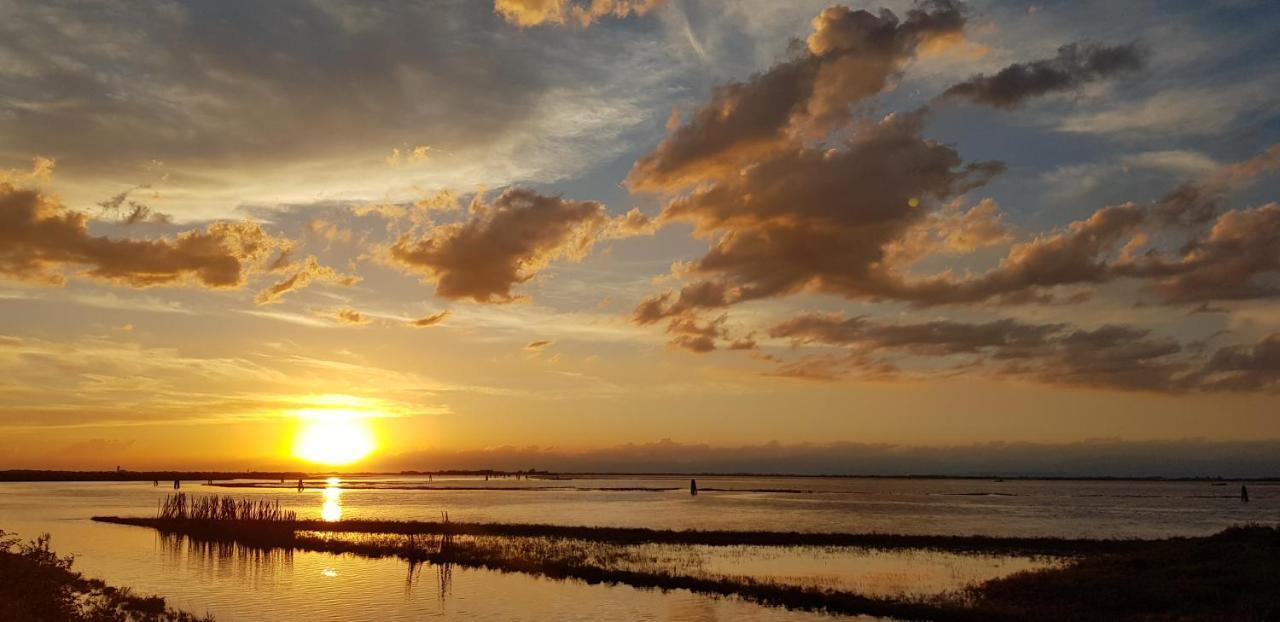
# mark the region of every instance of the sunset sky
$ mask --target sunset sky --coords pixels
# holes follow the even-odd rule
[[[826,470],[843,454],[932,452],[920,468],[989,450],[1017,461],[1008,444],[1054,452],[1083,446],[1190,447],[1280,438],[1280,49],[1280,4],[1268,0],[913,3],[750,0],[444,0],[410,3],[311,1],[0,3],[0,468],[297,468],[297,434],[325,418],[358,421],[377,448],[356,468],[539,467],[586,455],[611,468],[729,454],[743,467]]]

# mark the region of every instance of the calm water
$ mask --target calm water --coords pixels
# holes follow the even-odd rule
[[[699,478],[700,495],[687,494],[688,478],[597,478],[566,480],[502,480],[380,477],[308,480],[308,487],[227,488],[186,481],[182,490],[192,494],[214,493],[275,498],[304,517],[345,518],[437,519],[446,510],[453,521],[492,521],[675,528],[1102,537],[1205,535],[1234,523],[1280,521],[1280,486],[1250,484],[1251,504],[1238,502],[1238,484],[1139,482],[1065,482],[774,478]],[[435,616],[461,619],[794,620],[823,618],[679,591],[668,593],[550,580],[512,573],[406,565],[403,561],[302,552],[254,552],[232,547],[210,547],[158,535],[153,530],[89,522],[91,515],[152,515],[170,484],[124,483],[0,483],[0,528],[26,536],[51,533],[55,550],[76,554],[78,569],[112,583],[167,597],[173,605],[226,620],[262,619],[293,620],[385,619]],[[744,575],[879,594],[930,594],[1046,563],[1022,558],[962,556],[915,552],[879,553],[802,549],[684,547],[663,552],[675,564],[709,575]]]

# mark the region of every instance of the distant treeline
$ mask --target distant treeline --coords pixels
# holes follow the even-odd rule
[[[300,472],[228,472],[206,471],[133,471],[125,470],[101,471],[14,470],[0,471],[0,482],[84,481],[126,481],[219,480],[240,478],[253,479],[268,479],[272,480],[304,478],[308,475]]]
[[[718,473],[710,472],[556,472],[533,469],[514,471],[490,469],[470,470],[445,469],[433,470],[386,472],[318,472],[314,473],[245,471],[240,472],[212,471],[134,471],[126,470],[104,471],[10,470],[0,471],[0,482],[82,481],[226,480],[230,479],[293,480],[331,475],[350,476],[409,475],[513,477],[517,476],[542,479],[597,478],[616,477],[782,477],[828,479],[964,480],[1053,481],[1246,482],[1280,482],[1280,476],[1237,478],[1226,478],[1219,476],[1183,477],[1083,476],[1064,476],[1025,474],[1017,475],[954,475],[932,474],[881,475],[811,474],[737,472]]]
[[[171,481],[175,480],[194,481],[241,479],[274,480],[294,480],[331,475],[361,476],[386,475],[457,475],[503,477],[521,476],[532,477],[555,477],[551,473],[532,469],[524,471],[471,470],[402,471],[396,473],[376,472],[320,472],[314,473],[262,471],[134,471],[122,469],[109,471],[31,470],[15,469],[0,471],[0,482],[85,481]]]

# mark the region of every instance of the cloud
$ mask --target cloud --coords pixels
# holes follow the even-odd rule
[[[728,315],[722,315],[706,322],[700,324],[695,316],[689,315],[674,318],[667,327],[667,333],[672,335],[669,345],[673,347],[685,349],[698,354],[708,353],[717,349],[716,340],[728,338],[728,333],[724,325]]]
[[[490,203],[481,198],[473,202],[470,218],[463,222],[434,226],[421,237],[406,234],[392,244],[389,250],[391,260],[407,270],[424,274],[427,280],[436,285],[436,295],[450,299],[469,298],[480,303],[507,303],[519,298],[512,288],[531,279],[554,260],[581,260],[597,241],[612,236],[630,234],[631,215],[610,219],[603,204],[593,201],[574,201],[555,196],[540,195],[531,190],[513,188],[506,191]]]
[[[24,189],[0,181],[0,274],[10,278],[62,284],[67,269],[83,269],[78,274],[134,287],[191,282],[214,288],[237,287],[245,282],[247,274],[258,267],[283,242],[266,233],[259,224],[251,222],[219,222],[179,233],[172,239],[126,239],[90,235],[88,217],[35,190]]]
[[[371,319],[359,312],[349,308],[337,311],[334,316],[340,323],[350,325],[362,325],[370,323]]]
[[[1202,384],[1212,389],[1240,391],[1252,391],[1273,388],[1280,384],[1280,334],[1271,334],[1255,344],[1230,346],[1219,349],[1207,362],[1200,371]]]
[[[697,309],[719,308],[746,301],[807,291],[830,293],[850,298],[878,297],[888,295],[894,278],[886,261],[889,252],[901,252],[901,240],[912,230],[923,225],[942,231],[942,244],[959,249],[988,244],[1005,236],[994,203],[963,213],[934,214],[931,207],[986,183],[1004,167],[991,161],[965,164],[953,148],[919,137],[925,112],[890,116],[864,127],[840,149],[795,148],[754,165],[738,174],[669,202],[659,220],[693,222],[696,235],[715,239],[707,254],[689,264],[682,272],[698,278],[675,295],[668,293],[643,301],[633,318],[642,325]]]
[[[1268,76],[1231,84],[1202,87],[1172,85],[1146,96],[1119,100],[1066,116],[1054,125],[1058,131],[1074,133],[1116,135],[1123,137],[1164,137],[1209,136],[1223,133],[1239,120],[1274,115],[1275,101],[1273,94],[1279,84]]]
[[[130,209],[128,213],[123,215],[120,222],[125,225],[130,225],[143,223],[152,224],[172,224],[172,217],[167,214],[155,211],[147,205],[136,202],[130,202]]]
[[[1090,82],[1142,69],[1145,64],[1145,56],[1136,44],[1116,46],[1082,45],[1074,43],[1060,47],[1054,58],[1009,65],[993,75],[978,75],[949,87],[942,95],[943,99],[966,100],[977,104],[1007,109],[1019,107],[1028,99],[1054,92],[1069,90]]]
[[[839,316],[820,314],[804,314],[779,323],[769,330],[770,337],[791,339],[798,343],[818,343],[842,345],[855,345],[869,349],[902,349],[916,354],[941,356],[966,353],[977,353],[988,348],[1003,348],[1007,358],[1015,350],[1043,347],[1051,336],[1066,328],[1061,324],[1031,325],[1007,319],[981,324],[967,324],[948,321],[936,321],[917,324],[879,324],[862,317],[845,319]]]
[[[536,340],[531,342],[530,342],[524,346],[525,350],[533,352],[539,351],[551,345],[553,342],[549,340]]]
[[[410,164],[422,162],[429,159],[431,150],[430,146],[420,145],[411,148],[407,148],[402,152],[400,148],[393,148],[392,153],[385,158],[387,165],[394,168],[404,164]]]
[[[898,240],[889,243],[885,246],[886,264],[894,266],[905,266],[923,257],[936,254],[966,254],[982,248],[1001,245],[1012,241],[1014,236],[1004,221],[1004,215],[994,200],[987,197],[966,210],[961,200],[950,201],[940,210],[930,214],[907,230]]]
[[[850,105],[878,94],[925,43],[956,40],[965,22],[960,3],[936,0],[908,11],[902,20],[886,9],[877,14],[835,5],[824,10],[813,21],[813,30],[802,53],[744,81],[715,87],[709,102],[695,110],[687,123],[673,113],[667,135],[653,152],[636,161],[625,183],[633,190],[674,190],[702,180],[723,178],[745,165],[797,140],[819,136],[850,121]]]
[[[501,16],[510,23],[523,27],[555,24],[576,23],[585,27],[604,17],[623,18],[633,15],[642,16],[663,5],[666,0],[584,0],[580,1],[568,0],[494,0],[494,12]]]
[[[817,344],[847,348],[848,358],[827,358],[823,379],[835,379],[860,369],[871,356],[906,355],[958,361],[954,373],[977,373],[997,378],[1023,379],[1035,382],[1071,386],[1173,393],[1192,391],[1247,391],[1270,390],[1280,384],[1280,335],[1271,335],[1256,344],[1224,347],[1207,358],[1169,338],[1154,336],[1147,329],[1113,324],[1087,330],[1064,323],[1032,324],[1006,318],[977,324],[943,320],[915,323],[885,323],[862,317],[845,318],[840,315],[808,313],[778,323],[768,330],[770,337],[789,339],[798,346]],[[779,369],[792,375],[812,358],[793,362],[780,361]]]
[[[1280,204],[1270,203],[1257,208],[1227,211],[1217,219],[1206,236],[1191,241],[1175,257],[1167,258],[1158,252],[1149,252],[1132,260],[1118,262],[1114,267],[1115,274],[1151,280],[1151,287],[1165,302],[1176,303],[1272,298],[1280,294],[1280,285],[1275,279],[1280,272]]]
[[[1280,165],[1280,147],[1272,147],[1253,159],[1223,166],[1204,182],[1184,184],[1159,199],[1145,204],[1129,203],[1105,207],[1057,232],[1038,235],[1034,239],[1014,245],[998,266],[980,275],[959,279],[944,275],[891,283],[884,296],[921,305],[971,303],[998,300],[1017,302],[1037,299],[1045,289],[1068,285],[1095,285],[1123,278],[1140,279],[1164,302],[1172,304],[1207,301],[1270,298],[1280,293],[1271,281],[1280,271],[1280,257],[1274,252],[1280,242],[1280,207],[1273,203],[1250,209],[1222,210],[1221,203],[1228,190]],[[1147,245],[1158,233],[1182,242],[1174,248]]]
[[[547,182],[577,174],[624,150],[632,132],[648,121],[652,101],[669,102],[669,89],[655,87],[681,68],[656,62],[663,44],[640,32],[610,32],[608,39],[512,36],[511,29],[496,26],[491,2],[349,4],[306,0],[281,4],[178,3],[163,5],[127,4],[94,16],[66,5],[8,6],[0,26],[0,49],[6,68],[0,115],[1,168],[13,165],[13,158],[37,154],[56,156],[63,164],[59,191],[71,205],[84,205],[143,180],[166,178],[166,210],[180,220],[227,216],[237,205],[304,202],[319,197],[404,199],[420,188],[495,186],[528,181]],[[384,159],[398,146],[403,164],[414,159],[414,148],[429,145],[430,166],[388,167]],[[621,53],[600,55],[598,45]]]
[[[277,303],[285,294],[303,289],[318,280],[349,286],[357,283],[362,279],[355,275],[344,275],[339,273],[331,267],[320,264],[314,255],[310,255],[286,278],[259,292],[255,298],[255,303],[259,305],[265,305]],[[275,268],[278,270],[287,269],[288,263]]]
[[[149,188],[149,185],[142,185],[126,189],[97,204],[104,213],[110,213],[118,216],[120,224],[129,225],[144,223],[155,224],[169,224],[173,221],[169,215],[152,210],[149,206],[137,201],[129,200],[129,196],[137,190]]]
[[[446,310],[421,318],[408,321],[409,326],[418,327],[428,327],[438,325],[450,315],[450,311]]]

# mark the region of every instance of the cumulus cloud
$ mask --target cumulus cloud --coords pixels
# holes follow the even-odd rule
[[[89,233],[89,218],[84,214],[67,208],[56,200],[37,191],[0,182],[0,274],[13,279],[63,283],[66,270],[79,269],[83,275],[135,287],[185,282],[195,282],[208,287],[237,287],[244,283],[249,272],[257,268],[282,242],[252,222],[216,222],[204,228],[181,232],[171,239],[131,239],[96,236]]]
[[[935,0],[908,11],[904,19],[885,9],[878,14],[836,5],[824,10],[813,21],[813,31],[800,54],[744,81],[731,83],[714,88],[709,102],[695,110],[686,123],[673,113],[669,132],[656,149],[636,162],[625,183],[634,190],[673,190],[701,180],[720,178],[796,140],[819,136],[849,121],[851,105],[882,92],[889,80],[926,44],[957,40],[965,22],[960,3],[947,0]]]
[[[1039,291],[1065,285],[1094,285],[1122,278],[1139,279],[1165,303],[1267,298],[1280,293],[1274,281],[1280,273],[1280,219],[1280,207],[1273,203],[1254,208],[1224,210],[1221,205],[1226,191],[1280,165],[1280,148],[1274,147],[1254,158],[1222,167],[1203,183],[1187,183],[1153,202],[1106,206],[1058,231],[1039,235],[1034,239],[1014,245],[998,266],[980,275],[959,279],[944,275],[894,283],[887,289],[886,297],[924,305],[984,302],[991,300],[1021,301],[1036,299]],[[1175,249],[1150,245],[1149,241],[1160,235],[1184,240]]]
[[[408,324],[414,327],[428,327],[437,325],[444,321],[449,316],[450,312],[446,310],[430,315],[409,321]]]
[[[603,17],[624,18],[633,15],[642,16],[664,4],[665,0],[494,0],[494,11],[510,23],[523,27],[556,24],[574,23],[586,27]]]
[[[259,305],[266,305],[279,302],[285,294],[303,289],[316,281],[326,281],[348,286],[358,283],[362,279],[355,275],[345,275],[340,273],[328,266],[321,265],[314,255],[310,255],[298,265],[289,276],[258,293],[254,302]],[[289,269],[288,263],[275,269]],[[287,256],[282,255],[282,260]]]
[[[946,229],[942,240],[963,249],[1004,237],[994,204],[931,221],[932,205],[949,200],[985,183],[1004,168],[997,162],[964,163],[955,149],[920,137],[924,112],[905,115],[892,115],[865,127],[841,149],[820,150],[801,147],[779,154],[736,175],[669,202],[659,218],[664,221],[692,221],[697,235],[715,238],[709,253],[687,265],[685,273],[699,278],[676,294],[666,293],[646,300],[638,308],[634,318],[641,325],[694,310],[723,307],[740,302],[807,291],[832,293],[852,298],[884,296],[892,276],[885,258],[908,232],[925,222]]]
[[[593,201],[575,201],[556,196],[541,195],[531,190],[514,188],[504,192],[490,203],[478,198],[472,205],[470,217],[462,222],[433,226],[422,237],[406,234],[393,243],[389,250],[391,259],[405,269],[423,274],[436,285],[436,294],[449,299],[469,298],[480,303],[506,303],[519,298],[512,288],[528,281],[554,260],[581,260],[599,240],[614,236],[633,234],[635,218],[629,215],[614,219],[608,216],[603,204]]]
[[[1012,64],[991,75],[978,75],[949,87],[943,94],[944,99],[967,100],[977,104],[1001,108],[1016,108],[1031,98],[1055,92],[1069,90],[1090,82],[1141,69],[1145,64],[1145,56],[1136,44],[1114,46],[1084,45],[1074,43],[1060,47],[1055,58]]]

